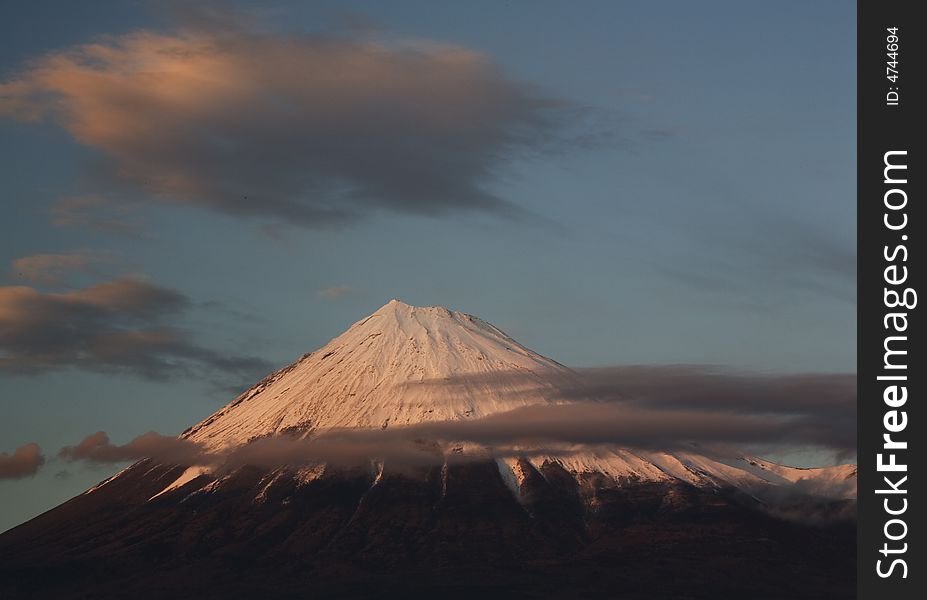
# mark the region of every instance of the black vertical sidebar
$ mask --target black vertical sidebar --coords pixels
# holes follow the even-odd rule
[[[925,555],[924,514],[927,498],[913,490],[925,490],[927,446],[927,411],[921,405],[927,401],[927,362],[918,350],[924,331],[918,297],[927,267],[923,259],[924,213],[923,180],[927,155],[923,151],[922,112],[927,111],[923,89],[927,63],[922,59],[927,23],[916,18],[915,1],[859,0],[857,34],[858,72],[858,383],[858,595],[859,599],[898,600],[922,597],[927,587],[927,565],[916,561]]]

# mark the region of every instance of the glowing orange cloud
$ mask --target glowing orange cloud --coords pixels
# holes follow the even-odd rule
[[[243,24],[188,27],[172,33],[136,32],[50,54],[30,64],[18,77],[0,84],[0,114],[26,121],[52,119],[80,143],[99,150],[106,159],[110,179],[162,201],[200,205],[231,214],[269,217],[314,226],[346,222],[373,207],[432,215],[457,210],[480,210],[515,216],[521,211],[483,188],[505,154],[547,138],[552,124],[549,111],[558,104],[505,77],[485,55],[460,47],[418,41],[382,42],[303,35],[274,35]]]

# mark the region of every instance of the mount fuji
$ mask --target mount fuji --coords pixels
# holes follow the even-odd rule
[[[170,464],[154,459],[141,460],[68,502],[0,536],[0,596],[7,598],[309,598],[470,597],[474,594],[511,598],[816,598],[853,597],[855,581],[855,524],[850,516],[855,508],[855,465],[802,470],[744,454],[716,455],[692,449],[643,450],[613,446],[494,455],[491,450],[460,444],[440,448],[437,464],[409,467],[375,456],[352,466],[323,460],[275,466],[195,464]],[[415,307],[393,300],[319,349],[267,377],[179,436],[211,453],[228,453],[271,438],[314,439],[329,432],[394,430],[422,424],[473,421],[527,407],[560,404],[559,386],[574,379],[574,371],[525,347],[485,320],[441,307]],[[813,496],[788,493],[801,485],[816,492]]]

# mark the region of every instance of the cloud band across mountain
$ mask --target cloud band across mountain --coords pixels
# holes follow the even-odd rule
[[[361,463],[372,458],[386,458],[400,462],[431,463],[444,460],[443,452],[457,445],[475,444],[498,456],[568,452],[596,446],[614,446],[661,451],[690,450],[696,446],[703,452],[726,453],[737,447],[817,447],[847,456],[855,452],[855,377],[840,375],[765,376],[728,375],[692,367],[634,367],[598,370],[586,381],[580,372],[563,396],[579,394],[607,396],[620,392],[625,399],[575,401],[529,406],[476,419],[434,421],[380,429],[336,429],[318,432],[310,437],[271,436],[223,450],[209,450],[191,441],[148,434],[123,445],[112,445],[101,431],[61,454],[68,459],[101,462],[118,462],[144,458],[232,466],[251,465],[270,467],[318,462]],[[630,376],[620,385],[607,385],[618,371]]]

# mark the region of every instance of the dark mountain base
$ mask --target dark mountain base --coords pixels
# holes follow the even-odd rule
[[[375,486],[368,472],[343,472],[300,485],[291,477],[280,477],[267,487],[266,473],[247,469],[236,472],[214,492],[190,494],[206,481],[202,478],[148,502],[149,498],[171,483],[184,469],[140,463],[96,492],[80,496],[0,537],[0,598],[84,598],[463,598],[792,599],[855,598],[855,522],[806,525],[769,516],[732,492],[705,490],[682,484],[634,483],[603,489],[599,480],[576,481],[553,464],[531,472],[523,487],[523,502],[516,501],[493,462],[468,463],[405,474],[385,474]]]

